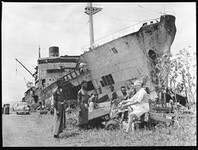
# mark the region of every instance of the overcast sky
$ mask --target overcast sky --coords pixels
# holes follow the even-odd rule
[[[85,3],[13,3],[3,2],[2,9],[2,79],[2,99],[3,103],[11,101],[20,101],[24,95],[24,93],[27,89],[25,81],[32,81],[33,79],[29,73],[18,63],[16,63],[15,58],[22,62],[32,73],[34,73],[38,57],[38,49],[40,44],[41,50],[41,57],[49,57],[49,46],[58,46],[60,55],[79,55],[83,53],[83,47],[89,44],[89,30],[88,17],[84,12],[84,8],[88,5]],[[100,12],[94,15],[94,30],[95,40],[99,39],[109,34],[135,24],[144,20],[159,18],[164,12],[173,14],[176,18],[176,24],[177,32],[172,46],[171,51],[174,54],[181,49],[191,46],[190,51],[195,53],[196,47],[196,3],[189,3],[93,3],[93,6],[104,8]],[[134,30],[131,28],[127,28],[124,32],[130,32]]]

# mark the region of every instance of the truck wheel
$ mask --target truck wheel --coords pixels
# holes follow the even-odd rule
[[[107,130],[114,130],[118,129],[119,125],[120,124],[116,121],[114,120],[110,120],[106,123],[105,128]]]

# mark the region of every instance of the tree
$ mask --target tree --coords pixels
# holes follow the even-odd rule
[[[169,88],[174,91],[175,95],[175,99],[176,97],[176,93],[180,93],[184,90],[186,96],[189,102],[195,102],[195,100],[194,96],[195,92],[193,92],[193,87],[195,87],[196,74],[195,53],[192,56],[188,51],[188,49],[184,48],[177,53],[173,59],[172,54],[165,54],[161,57],[157,59],[157,62],[155,66],[156,70],[156,74],[158,78],[158,88],[162,96],[163,92],[164,94],[164,99],[163,103],[165,104],[166,99],[165,95],[166,93],[166,89]],[[170,85],[168,88],[168,81],[169,81]],[[181,80],[181,82],[177,81]]]
[[[191,101],[195,101],[193,91],[193,87],[195,87],[196,73],[195,66],[196,68],[195,60],[195,56],[196,54],[191,55],[188,50],[190,48],[190,45],[187,50],[186,48],[178,51],[180,52],[176,54],[177,58],[178,69],[178,73],[181,74],[182,81],[183,87],[184,85],[185,94],[189,102]]]
[[[166,107],[166,91],[168,87],[168,79],[170,74],[172,70],[171,69],[173,68],[172,65],[170,58],[173,55],[171,54],[164,54],[164,55],[156,60],[156,65],[155,65],[157,77],[158,77],[158,87],[160,96],[158,97],[162,98],[162,93],[163,95],[163,100],[162,105],[163,103]]]

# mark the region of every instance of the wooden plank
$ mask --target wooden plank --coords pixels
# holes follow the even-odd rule
[[[103,96],[97,100],[97,103],[102,103],[108,100],[109,98],[107,94]]]
[[[164,112],[162,111],[166,112],[170,112],[171,110],[171,108],[165,107],[163,107],[153,106],[152,109],[154,111]]]
[[[93,118],[98,118],[106,115],[110,113],[110,108],[109,107],[106,107],[102,108],[96,109],[91,112],[88,113],[88,120],[95,119]]]
[[[110,103],[111,103],[109,100],[108,102],[98,103],[98,107],[100,108],[103,107],[110,107]]]
[[[152,119],[156,121],[167,122],[171,123],[172,121],[172,119],[170,119],[166,118],[166,115],[162,114],[154,113],[150,113],[149,112],[150,116],[149,115],[150,119]]]

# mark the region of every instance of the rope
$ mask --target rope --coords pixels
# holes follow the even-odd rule
[[[97,41],[98,41],[106,37],[108,37],[108,36],[118,32],[126,29],[136,25],[141,23],[137,23],[132,25],[131,25],[122,29],[109,34],[103,37],[96,40]]]
[[[17,60],[16,62],[16,77],[17,75]]]
[[[133,24],[131,25],[116,31],[109,34],[94,41],[96,42],[93,43],[97,44],[98,43],[94,43],[109,36],[119,32],[127,29],[142,23],[147,21],[161,19],[159,18],[155,18],[153,19],[144,20],[137,22],[139,23]],[[84,46],[81,48],[83,49],[85,48],[90,45],[88,44]]]
[[[104,16],[115,20],[121,21],[132,22],[140,22],[138,20],[134,20],[122,19],[110,16],[104,13],[100,13]]]
[[[141,21],[135,24],[131,25],[119,30],[109,34],[103,37],[96,40],[97,41],[102,39],[108,36],[121,31],[131,27],[135,26],[144,22],[152,20],[156,20],[160,18],[153,18],[155,19],[150,19]]]
[[[100,13],[103,15],[112,19],[118,20],[120,23],[120,21],[133,22],[138,22],[139,23],[146,22],[146,21],[158,19],[158,18],[151,19],[143,20],[134,20],[122,19],[110,16],[104,13]]]
[[[140,5],[137,6],[144,9],[147,9],[151,11],[165,15],[167,13],[158,12],[148,8],[143,7]]]

